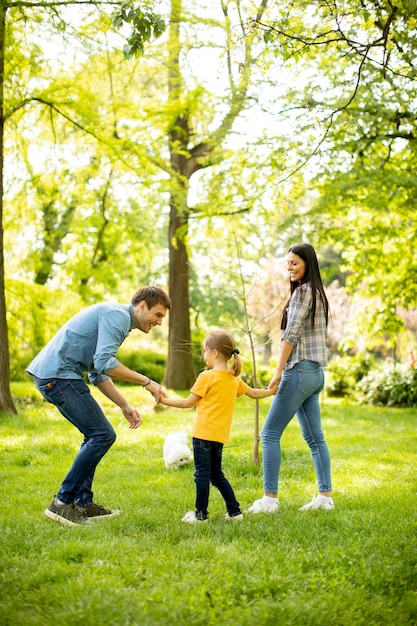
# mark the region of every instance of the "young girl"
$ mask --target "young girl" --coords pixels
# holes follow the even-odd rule
[[[245,395],[257,399],[273,395],[277,390],[277,385],[264,389],[254,389],[247,385],[239,376],[242,364],[232,336],[225,330],[213,330],[203,342],[203,357],[210,370],[204,371],[199,375],[187,398],[159,398],[162,404],[179,408],[190,408],[198,405],[192,432],[195,468],[196,500],[195,511],[188,511],[182,519],[183,522],[194,523],[208,520],[208,504],[210,483],[218,488],[225,501],[227,511],[226,520],[241,520],[243,516],[232,487],[222,471],[222,457],[223,445],[228,439],[237,396]],[[228,368],[228,361],[233,358],[232,366]]]
[[[296,413],[304,438],[310,448],[318,484],[318,495],[301,509],[322,509],[329,510],[333,509],[329,451],[322,431],[319,398],[324,385],[324,375],[322,367],[327,364],[326,334],[329,309],[321,278],[316,254],[312,246],[306,243],[292,246],[289,251],[287,259],[287,268],[290,276],[291,296],[283,312],[281,323],[282,334],[280,355],[276,372],[269,386],[273,388],[279,383],[279,389],[272,403],[262,430],[264,481],[264,496],[253,503],[248,512],[257,513],[278,511],[278,481],[281,459],[281,449],[280,442],[283,431]]]

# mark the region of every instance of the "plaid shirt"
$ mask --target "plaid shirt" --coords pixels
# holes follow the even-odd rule
[[[309,360],[318,362],[322,366],[327,365],[326,332],[326,324],[324,308],[319,293],[317,292],[315,319],[314,330],[311,329],[312,307],[312,289],[310,283],[305,283],[298,287],[293,293],[287,311],[287,325],[281,337],[295,347],[284,369],[291,369],[294,365],[303,360]]]

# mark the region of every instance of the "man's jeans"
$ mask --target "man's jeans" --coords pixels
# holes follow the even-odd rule
[[[278,482],[281,460],[281,450],[280,439],[287,425],[296,413],[301,427],[303,436],[310,448],[318,484],[318,492],[327,492],[332,490],[330,470],[330,457],[327,445],[322,431],[319,398],[319,394],[324,386],[324,372],[317,362],[304,360],[295,365],[292,369],[284,370],[278,391],[273,400],[261,433],[263,454],[264,484],[264,492],[278,493]]]
[[[80,450],[74,461],[71,469],[65,478],[57,495],[58,499],[67,504],[75,502],[81,506],[86,506],[92,503],[93,499],[92,484],[96,467],[99,462],[114,442],[116,438],[115,431],[98,404],[91,395],[88,387],[82,379],[53,379],[47,380],[34,377],[34,383],[45,399],[56,406],[63,416],[70,422],[77,427],[84,437]]]
[[[206,519],[208,516],[208,507],[210,482],[219,490],[226,504],[227,511],[231,517],[241,513],[240,507],[235,495],[232,487],[224,475],[222,469],[222,456],[223,444],[216,442],[193,438],[193,445],[195,469],[194,478],[196,486],[196,514],[199,519]]]

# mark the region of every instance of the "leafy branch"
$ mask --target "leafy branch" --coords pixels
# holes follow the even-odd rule
[[[154,13],[148,9],[136,6],[129,0],[121,5],[121,7],[114,12],[111,17],[113,27],[117,30],[121,28],[125,23],[131,25],[131,32],[127,39],[127,43],[123,48],[123,52],[126,60],[143,54],[144,50],[144,44],[154,38],[159,38],[165,31],[166,25],[161,16]]]

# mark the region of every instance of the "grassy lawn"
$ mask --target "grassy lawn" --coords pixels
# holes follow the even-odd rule
[[[215,625],[380,626],[417,624],[417,411],[347,406],[326,399],[323,408],[323,422],[332,457],[335,511],[301,512],[297,510],[317,493],[311,459],[295,419],[284,434],[280,497],[281,507],[279,514],[246,516],[243,522],[225,522],[223,500],[213,488],[210,501],[210,522],[199,525],[186,525],[179,520],[194,504],[193,464],[176,471],[165,469],[161,453],[165,434],[182,428],[190,432],[194,412],[163,408],[154,409],[149,393],[129,387],[124,393],[141,409],[144,422],[138,431],[130,431],[121,413],[100,396],[100,400],[116,429],[119,439],[96,470],[95,501],[122,510],[122,516],[87,527],[72,528],[50,521],[42,514],[56,491],[79,446],[81,437],[53,408],[41,400],[30,383],[13,385],[19,416],[0,416],[0,472],[2,488],[0,547],[1,552],[0,625],[65,625],[146,626]],[[262,493],[262,471],[252,463],[253,401],[241,397],[238,404],[230,442],[224,453],[224,469],[244,510]],[[266,414],[270,399],[262,401],[262,416]]]

